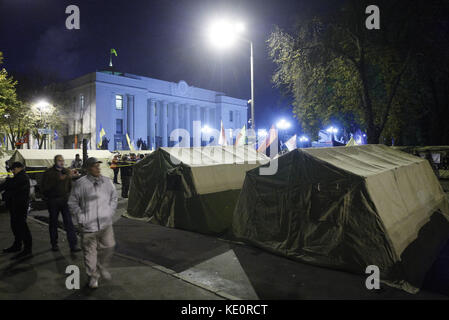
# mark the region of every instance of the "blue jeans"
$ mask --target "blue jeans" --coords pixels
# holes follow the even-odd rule
[[[71,249],[75,248],[77,244],[77,238],[72,220],[68,206],[67,199],[61,198],[52,198],[47,201],[49,216],[49,226],[50,238],[52,246],[57,245],[58,241],[58,217],[61,212],[63,220],[64,228],[66,232],[68,241]]]

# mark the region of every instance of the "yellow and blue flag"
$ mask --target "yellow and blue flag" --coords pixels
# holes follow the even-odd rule
[[[99,143],[97,145],[98,148],[100,148],[102,144],[103,138],[106,134],[101,124],[100,125],[100,134],[99,132],[100,139]]]

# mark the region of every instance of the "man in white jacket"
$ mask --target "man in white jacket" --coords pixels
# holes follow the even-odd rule
[[[98,281],[100,277],[110,281],[111,276],[107,269],[108,263],[113,253],[115,245],[114,233],[112,225],[113,221],[113,217],[117,206],[117,193],[112,181],[108,178],[101,175],[99,162],[96,158],[90,157],[86,162],[87,175],[77,180],[71,191],[68,203],[71,212],[77,222],[81,232],[81,242],[84,255],[84,261],[87,275],[89,276],[89,288],[98,288]]]

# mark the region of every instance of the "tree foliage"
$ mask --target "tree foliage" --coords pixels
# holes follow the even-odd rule
[[[43,142],[47,137],[47,135],[41,135],[38,131],[39,128],[50,128],[57,131],[63,127],[62,115],[65,115],[65,99],[55,85],[42,86],[30,85],[29,82],[21,87],[21,98],[17,93],[18,82],[8,75],[7,71],[4,68],[0,70],[0,127],[2,132],[9,141],[12,148],[23,147],[23,143],[16,146],[18,142],[31,134],[37,140],[40,150],[43,146]],[[38,110],[35,103],[41,100],[45,100],[51,102],[50,107],[46,110]],[[0,51],[0,64],[2,61],[2,55]]]
[[[272,79],[275,84],[294,97],[294,113],[304,128],[315,139],[319,129],[336,119],[347,128],[355,123],[368,133],[368,143],[377,143],[392,139],[400,140],[403,131],[413,120],[415,125],[423,119],[420,114],[423,107],[422,101],[427,94],[418,90],[422,84],[422,74],[430,74],[429,70],[418,70],[424,51],[434,52],[435,48],[433,44],[424,48],[419,42],[420,38],[426,39],[426,33],[430,27],[428,18],[434,18],[437,14],[434,9],[440,6],[411,5],[403,1],[377,1],[381,15],[381,30],[368,30],[365,26],[365,9],[371,2],[357,0],[347,0],[337,13],[301,20],[294,32],[288,33],[276,27],[268,40],[269,53],[277,68]]]
[[[12,77],[8,76],[6,69],[2,68],[0,71],[0,126],[3,133],[15,149],[16,142],[26,134],[28,127],[28,123],[27,110],[17,98],[16,89],[17,82]],[[2,62],[2,56],[0,52],[0,62]]]

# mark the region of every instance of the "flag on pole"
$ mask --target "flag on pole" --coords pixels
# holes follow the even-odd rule
[[[115,49],[111,48],[110,51],[110,62],[109,66],[111,67],[113,66],[112,61],[112,55],[115,54],[113,55],[117,56],[117,53]]]
[[[352,136],[346,145],[347,146],[354,146],[358,145]]]
[[[57,130],[54,130],[54,140],[58,140],[59,136],[58,135]]]
[[[222,120],[221,122],[221,126],[220,135],[218,143],[218,145],[227,146],[226,134],[224,128]]]
[[[291,151],[297,148],[297,136],[296,134],[290,138],[284,145],[287,147],[288,151]]]
[[[268,147],[277,139],[276,129],[275,128],[273,124],[272,126],[267,137],[264,142],[260,145],[257,151],[260,152],[265,152]]]
[[[135,151],[133,146],[130,141],[130,139],[128,135],[128,133],[126,133],[126,137],[127,141],[130,151]]]
[[[100,125],[100,130],[99,137],[100,135],[100,140],[97,146],[99,148],[101,148],[102,143],[103,139],[103,138],[106,134],[104,129],[103,128],[101,124]]]
[[[246,134],[246,125],[244,125],[240,131],[237,137],[235,142],[235,146],[243,146],[245,144]]]

